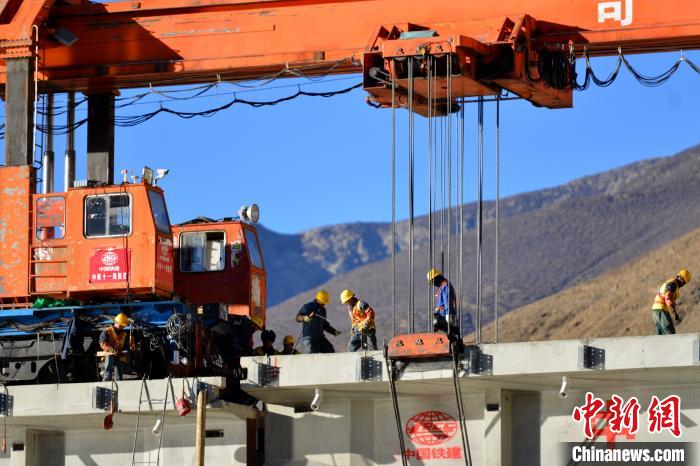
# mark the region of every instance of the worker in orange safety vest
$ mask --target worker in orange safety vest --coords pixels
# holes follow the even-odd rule
[[[377,347],[375,317],[375,313],[368,303],[357,298],[352,290],[346,289],[341,293],[340,298],[341,304],[348,305],[348,311],[351,322],[351,338],[348,344],[347,351],[354,352],[361,348],[375,351]]]
[[[113,379],[116,381],[120,380],[127,360],[127,356],[124,351],[127,337],[127,333],[125,329],[129,325],[129,320],[126,314],[120,313],[114,318],[114,324],[110,326],[101,333],[99,339],[99,345],[104,353],[104,370],[103,381],[109,381]],[[132,338],[129,338],[129,349],[134,351],[134,343]]]
[[[677,312],[676,304],[680,294],[680,288],[689,283],[691,279],[691,274],[687,269],[683,269],[678,273],[676,277],[663,283],[659,288],[652,307],[652,313],[656,328],[657,335],[671,334],[675,334],[676,332],[671,316],[673,316],[676,323],[680,323],[681,319]]]

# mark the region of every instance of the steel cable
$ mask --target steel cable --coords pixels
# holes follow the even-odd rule
[[[452,131],[452,115],[451,111],[452,103],[452,61],[450,55],[447,55],[447,137],[447,174],[446,178],[447,184],[447,269],[446,276],[451,281],[451,266],[452,262],[451,257],[452,217],[452,143],[453,136]],[[447,286],[447,303],[445,303],[448,312],[446,316],[447,321],[448,335],[452,334],[452,323],[451,314],[455,311],[451,308],[452,298],[451,294],[452,286]]]
[[[392,73],[391,89],[392,107],[391,132],[392,134],[391,146],[392,186],[391,193],[392,231],[392,239],[391,243],[392,251],[392,321],[393,331],[392,336],[396,336],[396,216],[395,212],[396,202],[396,97],[396,88],[395,73]],[[396,64],[393,60],[393,67],[394,71]]]
[[[409,167],[408,174],[409,178],[408,182],[409,196],[409,304],[408,308],[409,316],[409,333],[413,333],[415,328],[414,287],[414,68],[414,58],[409,56],[408,63],[408,106],[409,128],[408,135],[409,139],[408,144],[408,161]]]
[[[477,343],[481,343],[482,339],[481,331],[482,323],[482,249],[483,227],[483,153],[484,149],[483,132],[483,121],[484,111],[483,98],[479,99],[477,120],[478,126],[477,151],[477,229],[476,236],[477,240],[476,244],[477,280],[477,301],[476,305],[477,327]]]
[[[499,313],[499,282],[500,244],[500,101],[498,97],[500,97],[500,92],[498,93],[496,103],[496,124],[495,133],[496,137],[495,148],[496,170],[495,179],[496,177],[496,204],[495,235],[494,294],[494,309],[495,341],[497,344],[499,337],[498,317]]]
[[[458,296],[459,300],[458,307],[458,323],[461,337],[464,333],[463,326],[463,315],[464,285],[463,264],[464,232],[464,173],[465,151],[465,107],[462,101],[460,112],[460,151],[459,155],[460,159],[460,212],[459,216],[460,220],[460,235],[459,258],[459,291]]]
[[[427,56],[427,77],[428,99],[428,193],[429,197],[428,212],[428,265],[427,270],[433,269],[433,186],[433,107],[434,103],[432,67],[432,56]],[[427,331],[432,330],[433,314],[431,294],[432,288],[432,284],[428,280],[427,287]]]

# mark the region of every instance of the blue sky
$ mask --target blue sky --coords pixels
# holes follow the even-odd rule
[[[116,129],[116,172],[126,168],[139,174],[142,166],[170,168],[171,173],[162,183],[173,223],[201,215],[217,218],[235,215],[240,205],[255,202],[261,206],[261,223],[279,232],[297,232],[317,226],[354,221],[389,221],[391,213],[391,111],[373,109],[366,104],[362,89],[328,99],[304,97],[272,107],[254,108],[237,105],[212,117],[186,120],[163,114],[137,127]],[[574,94],[574,108],[561,110],[538,109],[521,100],[501,103],[501,194],[508,195],[535,190],[650,157],[670,155],[700,142],[700,76],[684,65],[669,82],[657,88],[644,88],[625,70],[610,88],[593,87]],[[359,76],[335,76],[320,84],[281,79],[270,85],[277,88],[238,94],[242,99],[267,100],[295,92],[297,82],[309,91],[340,89],[359,82]],[[427,213],[427,120],[416,116],[416,213]],[[475,200],[475,139],[476,105],[466,109],[465,201]],[[399,111],[397,126],[398,155],[398,217],[407,216],[405,147],[406,135],[406,111]],[[230,85],[221,85],[211,97],[164,104],[172,108],[194,111],[221,105],[232,98]],[[629,57],[632,64],[646,74],[657,74],[668,68],[679,55],[672,53]],[[493,145],[493,103],[486,107],[486,195],[494,197]],[[85,178],[85,131],[82,127],[76,137],[78,154],[77,178]],[[154,110],[160,104],[148,103],[120,109],[117,115],[132,115]],[[593,67],[600,76],[607,76],[615,59],[593,59]],[[64,138],[56,137],[57,160],[62,161]],[[694,52],[687,55],[700,64],[700,54]],[[85,105],[78,110],[78,119],[85,115]],[[58,164],[57,179],[62,181],[62,167]]]

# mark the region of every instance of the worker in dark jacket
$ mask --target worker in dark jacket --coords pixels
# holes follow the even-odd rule
[[[348,305],[348,311],[351,322],[351,338],[348,344],[347,351],[354,352],[361,348],[372,350],[376,350],[377,346],[375,316],[375,312],[367,302],[358,299],[352,290],[346,289],[341,293],[340,298],[341,304]]]
[[[129,318],[123,313],[119,313],[114,320],[114,324],[103,331],[100,335],[99,340],[99,344],[104,356],[104,370],[103,381],[109,381],[113,379],[116,381],[120,380],[127,360],[127,356],[125,352],[127,333],[125,329],[129,323]],[[129,338],[129,349],[134,351],[134,343],[132,338]]]
[[[272,356],[280,353],[274,348],[274,342],[276,338],[275,332],[271,330],[263,330],[261,333],[261,337],[262,345],[256,348],[255,349],[253,355],[256,356]]]
[[[676,332],[671,315],[675,318],[676,323],[680,323],[681,319],[676,310],[676,303],[680,295],[680,288],[690,282],[691,278],[691,274],[687,269],[683,269],[678,273],[676,277],[663,283],[660,287],[655,298],[652,308],[653,319],[655,323],[657,335],[671,334],[675,334]]]
[[[314,300],[302,306],[297,315],[296,321],[303,323],[302,333],[302,337],[299,342],[299,346],[302,352],[311,353],[335,353],[333,345],[325,338],[324,331],[337,336],[341,333],[331,326],[327,319],[327,315],[325,307],[330,301],[330,297],[327,291],[321,289],[315,296]]]
[[[427,276],[428,281],[432,283],[438,289],[436,295],[436,303],[434,313],[433,330],[436,332],[441,331],[449,334],[453,336],[460,336],[460,331],[456,314],[456,294],[453,287],[437,268],[429,269]]]

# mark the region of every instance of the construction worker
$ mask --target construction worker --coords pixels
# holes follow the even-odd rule
[[[120,313],[114,318],[114,324],[101,332],[99,339],[99,345],[102,350],[104,359],[104,370],[103,381],[109,381],[113,379],[116,381],[120,381],[127,359],[125,352],[125,346],[127,335],[125,328],[129,325],[129,320],[126,314]],[[133,351],[134,347],[133,338],[129,338],[129,349]]]
[[[351,337],[347,349],[348,352],[354,352],[362,347],[366,349],[373,350],[377,349],[375,318],[375,313],[368,303],[357,298],[352,290],[346,289],[340,294],[340,303],[348,306],[348,312],[351,322]]]
[[[282,355],[295,355],[300,353],[294,348],[295,341],[293,336],[288,335],[283,338],[283,350],[279,353]]]
[[[456,317],[456,294],[453,287],[438,269],[433,268],[428,271],[427,276],[428,281],[438,288],[436,295],[436,302],[433,325],[433,331],[437,332],[441,331],[454,336],[460,336],[460,331]]]
[[[261,333],[261,337],[262,345],[255,348],[253,355],[256,356],[271,356],[279,354],[279,351],[276,350],[273,345],[276,338],[275,332],[271,330],[263,330]]]
[[[681,319],[676,310],[676,303],[680,294],[680,288],[690,282],[691,278],[691,273],[686,269],[679,271],[676,277],[665,282],[659,288],[652,307],[653,318],[656,326],[656,335],[675,334],[676,332],[671,316],[672,314],[676,323],[680,323]]]
[[[307,353],[331,353],[335,352],[333,345],[325,338],[324,331],[337,336],[341,333],[330,325],[327,319],[327,315],[325,307],[330,301],[329,293],[325,290],[321,290],[316,293],[314,300],[302,306],[297,315],[296,321],[303,323],[302,336],[299,343],[302,350]]]

